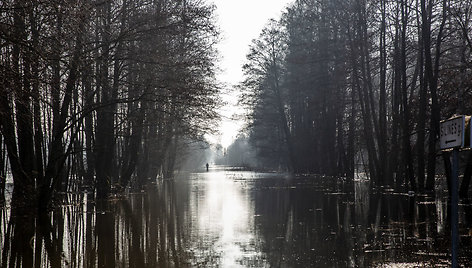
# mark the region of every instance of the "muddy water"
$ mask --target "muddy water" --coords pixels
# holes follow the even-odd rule
[[[448,266],[450,255],[447,197],[440,188],[435,197],[413,196],[392,192],[377,194],[371,193],[367,182],[356,182],[350,186],[339,179],[316,177],[291,177],[281,174],[259,173],[240,171],[219,170],[183,175],[172,181],[163,181],[149,187],[146,191],[112,199],[106,202],[93,203],[87,194],[71,194],[66,196],[68,204],[40,217],[6,207],[0,208],[0,267],[264,267],[389,267]],[[472,268],[472,206],[463,202],[460,206],[460,265]]]

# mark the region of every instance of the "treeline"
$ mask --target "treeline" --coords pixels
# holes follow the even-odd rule
[[[106,1],[34,1],[6,0],[0,2],[0,171],[1,181],[5,181],[7,170],[11,171],[14,184],[13,200],[25,200],[27,205],[49,206],[55,193],[85,187],[95,191],[98,198],[106,197],[113,189],[122,190],[132,182],[138,186],[159,176],[171,176],[179,146],[194,140],[202,140],[203,134],[214,128],[219,88],[215,81],[216,44],[219,35],[213,17],[214,7],[198,0]]]
[[[214,163],[218,165],[229,166],[235,168],[257,169],[259,167],[258,160],[255,156],[254,148],[251,145],[248,140],[248,137],[241,132],[232,143],[231,145],[226,148],[221,147],[223,146],[217,145],[214,149]]]
[[[438,156],[439,121],[455,114],[472,114],[471,29],[472,1],[434,0],[296,0],[285,12],[279,21],[270,20],[258,39],[253,41],[244,67],[245,78],[239,87],[243,93],[241,101],[251,109],[248,115],[250,140],[256,148],[264,166],[272,168],[282,167],[297,173],[309,172],[353,178],[355,173],[366,172],[375,187],[405,187],[414,191],[433,190],[439,160],[449,163],[447,153]],[[469,155],[461,192],[466,194],[472,171],[472,159]]]

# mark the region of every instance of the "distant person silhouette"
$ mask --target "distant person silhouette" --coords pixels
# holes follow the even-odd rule
[[[210,164],[206,163],[206,170],[208,173],[209,169],[209,165]]]
[[[4,202],[4,193],[5,189],[6,177],[4,177],[0,176],[0,202],[1,204],[3,200]]]

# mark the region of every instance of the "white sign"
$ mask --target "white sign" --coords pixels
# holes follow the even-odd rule
[[[457,117],[442,121],[440,125],[440,148],[442,149],[459,148],[463,148],[465,144],[464,145],[465,129],[465,116],[459,116]]]

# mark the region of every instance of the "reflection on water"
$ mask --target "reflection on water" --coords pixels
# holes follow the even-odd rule
[[[255,234],[254,225],[254,202],[249,197],[249,193],[247,188],[243,188],[240,183],[234,180],[232,174],[222,171],[205,174],[201,174],[197,175],[192,186],[190,208],[191,213],[194,217],[199,226],[193,230],[193,242],[191,248],[194,254],[192,265],[197,266],[208,266],[217,264],[224,267],[238,267],[259,266],[263,265],[263,259],[260,250],[260,242]]]
[[[222,171],[205,174],[196,174],[193,179],[190,197],[190,212],[193,217],[193,221],[197,223],[197,227],[192,229],[192,243],[190,249],[194,255],[190,258],[192,266],[200,266],[243,267],[254,266],[259,267],[264,266],[264,259],[261,250],[261,242],[255,232],[254,217],[254,202],[250,197],[249,188],[241,187],[241,183],[236,180],[234,174]]]
[[[357,182],[350,186],[339,180],[323,177],[304,177],[290,178],[284,175],[234,171],[215,170],[207,173],[198,173],[182,176],[172,181],[164,181],[152,186],[145,192],[97,203],[91,202],[87,194],[67,195],[67,204],[47,215],[34,216],[25,211],[5,207],[0,209],[0,267],[385,267],[447,266],[449,262],[449,234],[447,198],[440,190],[435,198],[424,196],[412,196],[391,192],[382,194],[369,192],[369,185],[365,182]],[[472,205],[465,203],[460,206],[460,229],[461,239],[459,261],[464,267],[471,267]]]

